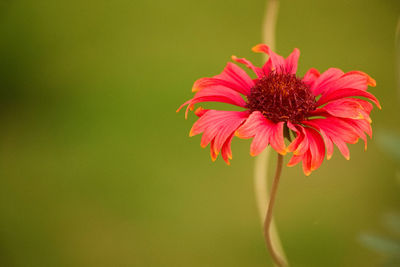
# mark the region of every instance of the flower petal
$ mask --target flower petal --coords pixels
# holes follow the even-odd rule
[[[272,130],[270,139],[270,143],[272,147],[273,148],[279,153],[284,156],[287,152],[286,151],[286,146],[284,142],[283,127],[284,129],[284,122],[279,122],[275,124],[274,123]]]
[[[188,111],[193,109],[194,105],[201,102],[217,102],[226,103],[245,108],[246,103],[240,94],[228,88],[220,86],[215,86],[213,87],[208,87],[202,90],[197,92],[193,98],[187,101],[182,105],[178,108],[177,112],[179,112],[185,105],[189,105],[188,106],[185,113],[185,116],[187,119]]]
[[[232,133],[227,139],[222,147],[221,151],[221,155],[224,161],[229,165],[230,165],[229,159],[232,159],[231,142],[234,135],[234,133]]]
[[[320,75],[319,71],[313,68],[309,69],[303,78],[302,81],[311,87],[312,87],[314,83]]]
[[[269,57],[268,61],[264,64],[263,69],[265,75],[268,75],[272,70],[278,73],[295,74],[297,71],[297,66],[300,53],[299,49],[295,48],[291,54],[285,59],[281,56],[273,52],[270,47],[264,44],[260,44],[255,46],[252,50],[259,53],[266,53]]]
[[[311,153],[312,152],[308,151],[303,155],[302,156],[302,163],[303,171],[306,176],[309,176],[311,173],[312,172],[311,167]]]
[[[322,93],[322,94],[326,94],[337,90],[350,88],[352,89],[356,89],[364,91],[366,91],[368,87],[368,85],[376,85],[376,83],[371,77],[364,73],[359,71],[352,71],[344,74],[336,80],[326,84]]]
[[[227,158],[231,157],[230,143],[232,138],[233,134],[237,129],[246,119],[250,114],[246,111],[241,112],[239,111],[228,111],[208,110],[195,122],[190,132],[190,137],[198,134],[203,133],[201,141],[201,146],[206,147],[210,142],[211,156],[213,160],[215,160],[222,148],[223,150],[223,157],[228,163]]]
[[[205,77],[207,78],[201,78],[196,81],[195,82],[192,88],[192,92],[197,92],[202,90],[206,88],[210,88],[214,87],[218,88],[219,87],[225,87],[233,90],[242,94],[248,90],[244,90],[243,86],[237,84],[233,84],[233,83],[223,79],[217,78],[211,78]]]
[[[269,144],[279,153],[283,155],[286,154],[286,151],[283,134],[283,127],[284,123],[280,122],[275,124],[264,117],[261,112],[255,110],[249,117],[243,125],[236,130],[236,135],[240,138],[254,138],[251,147],[250,152],[252,156],[257,155],[263,151],[267,146]]]
[[[361,99],[353,99],[351,100],[356,101],[362,106],[363,109],[363,111],[364,109],[369,115],[373,108],[373,105],[369,102]]]
[[[284,70],[285,68],[286,73],[291,74],[296,74],[297,70],[298,61],[300,54],[300,53],[299,49],[295,48],[291,54],[289,55],[285,61],[285,65]]]
[[[313,127],[319,131],[323,137],[325,142],[326,146],[329,147],[327,155],[328,159],[332,156],[333,150],[331,147],[331,141],[335,144],[346,159],[350,159],[350,154],[346,144],[347,143],[355,144],[358,140],[359,136],[352,127],[339,118],[331,117],[323,119],[316,119],[303,122],[306,125]]]
[[[264,75],[262,68],[256,67],[248,60],[244,58],[239,58],[233,55],[231,59],[239,63],[243,64],[250,69],[256,74],[258,78],[262,78]]]
[[[254,138],[250,148],[250,152],[252,156],[258,155],[260,153],[266,148],[269,143],[269,136],[270,128],[272,128],[272,122],[266,120],[264,116],[260,112],[256,111],[257,112],[253,112],[242,126],[238,128],[235,134],[237,137],[246,139],[249,138]]]
[[[200,107],[196,109],[194,113],[195,113],[196,116],[200,117],[204,115],[207,111],[210,111],[207,109],[205,109],[201,107]]]
[[[372,86],[376,86],[376,81],[365,73],[360,71],[353,71],[346,73],[339,69],[335,68],[331,68],[322,74],[311,87],[311,91],[313,92],[315,96],[322,94],[328,94],[334,91],[344,89],[356,89],[366,91],[368,87],[368,85]]]
[[[293,166],[303,160],[303,170],[306,175],[310,175],[312,171],[317,169],[322,164],[325,154],[325,147],[324,142],[321,136],[315,129],[298,125],[293,125],[288,123],[288,127],[296,132],[297,136],[295,140],[289,145],[288,150],[293,151],[293,156],[289,162],[287,166]]]
[[[304,127],[303,127],[299,125],[294,125],[288,121],[287,126],[288,124],[289,129],[293,130],[296,134],[296,138],[290,143],[287,149],[288,152],[293,152],[294,155],[301,155],[305,153],[308,147],[308,142],[307,138],[305,138],[306,133],[305,132]]]
[[[364,90],[368,89],[367,88],[367,86],[375,87],[376,85],[376,81],[367,74],[361,71],[351,71],[344,74],[343,77],[350,77],[353,81],[353,85],[355,81],[358,81],[360,83],[359,86],[354,87],[352,86],[345,86],[347,87],[359,89]],[[356,78],[358,77],[356,76],[362,76],[360,77]]]
[[[268,61],[264,64],[263,69],[263,70],[266,76],[267,75],[272,71],[276,71],[277,73],[281,73],[284,69],[286,65],[285,63],[285,59],[281,56],[273,52],[267,45],[263,44],[259,44],[251,49],[255,52],[261,53],[265,53],[270,56],[269,57]]]
[[[368,92],[356,89],[339,89],[341,90],[336,90],[327,94],[322,95],[320,99],[316,102],[317,106],[320,106],[326,103],[339,99],[349,97],[364,97],[370,100],[376,104],[379,109],[381,109],[380,103],[379,102],[375,96]]]
[[[323,109],[333,116],[338,117],[346,118],[359,119],[364,119],[365,117],[363,114],[363,108],[360,103],[357,102],[356,99],[340,99],[329,103],[323,107]]]
[[[263,127],[265,128],[260,128],[258,132],[254,137],[250,147],[250,152],[251,156],[255,156],[259,154],[268,146],[269,142],[269,137],[271,134],[271,130],[267,127]]]
[[[211,140],[210,147],[210,155],[213,162],[216,161],[218,154],[215,149],[214,146],[214,140]]]
[[[289,167],[291,167],[297,165],[303,158],[304,154],[300,155],[293,155],[289,161],[287,165]]]
[[[310,166],[311,171],[315,170],[320,167],[322,163],[325,156],[325,147],[324,142],[321,136],[316,130],[309,128],[305,128],[309,142],[309,149],[311,157],[311,168]]]
[[[359,120],[345,119],[341,119],[344,121],[350,124],[351,126],[356,127],[360,129],[364,132],[371,138],[372,136],[372,128],[370,123],[365,120]]]
[[[361,120],[345,119],[341,119],[344,121],[354,128],[354,130],[360,137],[364,142],[364,149],[367,150],[367,140],[366,133],[371,139],[372,135],[372,130],[371,126],[369,122],[365,120]]]
[[[202,78],[196,81],[193,86],[192,91],[194,92],[199,91],[205,88],[215,86],[224,86],[230,88],[235,91],[245,95],[249,94],[250,90],[254,85],[253,81],[248,75],[245,71],[236,65],[230,62],[228,62],[222,73],[211,78]]]
[[[326,91],[326,87],[330,85],[330,84],[334,82],[341,77],[344,73],[342,70],[335,68],[330,68],[319,76],[315,81],[311,87],[310,89],[312,93],[316,96],[322,94]]]

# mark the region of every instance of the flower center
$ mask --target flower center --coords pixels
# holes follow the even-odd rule
[[[259,111],[268,119],[274,122],[285,121],[295,122],[298,123],[304,120],[311,111],[315,110],[316,106],[316,101],[309,88],[302,80],[291,74],[285,74],[271,73],[270,75],[260,79],[251,90],[248,99],[247,107],[251,112],[255,111]]]

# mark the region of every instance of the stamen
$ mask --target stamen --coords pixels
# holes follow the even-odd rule
[[[251,112],[255,111],[259,111],[268,119],[274,122],[287,121],[298,123],[306,119],[309,112],[315,110],[316,106],[315,98],[306,84],[302,80],[291,74],[270,73],[270,75],[259,80],[251,90],[248,99],[247,107]]]

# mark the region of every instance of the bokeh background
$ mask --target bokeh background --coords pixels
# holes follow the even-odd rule
[[[237,1],[203,0],[199,1],[75,0],[1,0],[0,8],[0,266],[272,266],[264,246],[254,197],[252,176],[254,160],[249,154],[249,139],[233,141],[233,161],[229,167],[220,159],[212,164],[207,149],[199,148],[200,137],[187,137],[195,116],[185,121],[183,113],[174,113],[178,106],[192,96],[191,86],[197,78],[219,74],[233,53],[262,65],[261,55],[252,53],[250,48],[261,41],[261,26],[266,4],[263,0]],[[370,90],[381,100],[383,109],[372,111],[374,136],[365,153],[362,142],[350,146],[351,160],[347,161],[337,152],[308,178],[304,176],[299,166],[284,169],[276,207],[276,219],[285,249],[292,266],[381,266],[395,262],[399,255],[399,224],[396,220],[400,211],[399,150],[399,91],[396,74],[396,62],[399,58],[395,40],[396,27],[400,13],[400,2],[396,0],[350,0],[326,1],[312,0],[296,1],[282,0],[277,23],[277,51],[286,57],[296,46],[302,51],[299,67],[301,76],[311,66],[323,71],[330,67],[365,71],[377,80],[377,87]]]

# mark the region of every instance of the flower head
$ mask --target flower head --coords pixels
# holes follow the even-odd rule
[[[336,68],[331,68],[321,74],[315,69],[309,69],[302,79],[296,75],[300,51],[296,48],[285,60],[282,56],[275,54],[267,45],[261,44],[254,47],[252,51],[269,54],[269,60],[260,68],[255,66],[249,61],[243,58],[231,57],[235,62],[243,64],[255,73],[256,79],[250,78],[246,72],[233,63],[228,63],[222,73],[211,78],[202,78],[196,81],[193,86],[194,97],[183,104],[178,110],[187,105],[185,116],[193,109],[195,104],[203,102],[218,102],[231,104],[240,107],[242,111],[207,110],[200,107],[194,112],[199,118],[194,124],[190,132],[190,136],[202,133],[201,146],[205,147],[210,144],[210,152],[213,162],[220,152],[227,165],[232,157],[230,145],[234,135],[240,138],[253,138],[249,152],[254,156],[260,153],[269,145],[279,153],[283,155],[291,151],[293,155],[287,166],[293,166],[302,161],[304,174],[308,175],[320,166],[326,154],[328,160],[332,157],[334,143],[347,160],[351,156],[346,143],[353,144],[361,138],[367,147],[367,135],[371,137],[372,133],[370,114],[373,106],[367,99],[380,108],[379,102],[371,93],[367,92],[368,86],[376,86],[375,80],[361,71],[353,71],[346,73]],[[290,140],[290,131],[296,138]],[[286,147],[285,136],[290,142]]]

